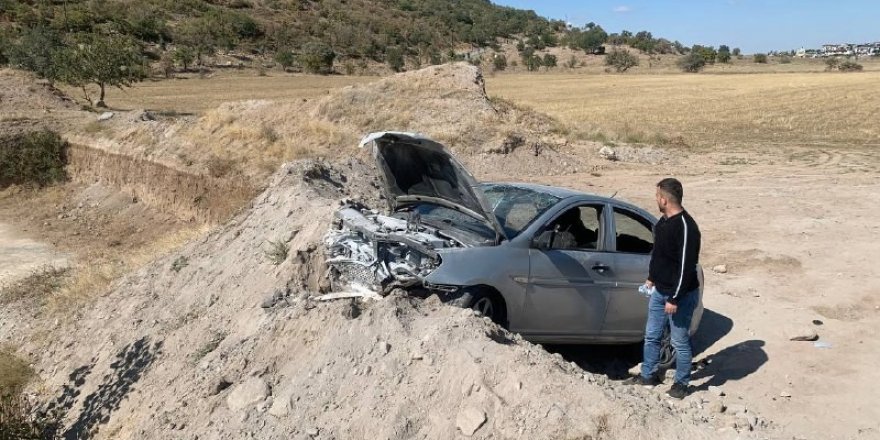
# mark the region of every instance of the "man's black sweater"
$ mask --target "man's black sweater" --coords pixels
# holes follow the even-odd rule
[[[662,217],[654,227],[654,245],[651,257],[649,272],[649,279],[660,293],[667,297],[667,302],[675,304],[685,295],[699,287],[697,272],[701,242],[701,234],[695,221],[686,211],[682,212],[671,217]]]

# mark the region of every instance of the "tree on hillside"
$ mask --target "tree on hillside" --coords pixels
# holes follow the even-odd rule
[[[554,55],[548,53],[544,55],[542,63],[547,70],[551,68],[557,67],[557,57]]]
[[[731,59],[731,54],[729,46],[725,45],[720,45],[717,53],[716,58],[718,62],[723,63],[729,63]]]
[[[193,50],[189,47],[185,46],[181,46],[174,49],[173,54],[172,53],[173,60],[181,65],[184,71],[188,71],[190,66],[195,59],[195,54]]]
[[[40,77],[48,80],[50,84],[58,80],[64,65],[58,60],[65,45],[61,39],[61,35],[47,27],[36,27],[24,30],[17,40],[5,49],[4,53],[11,65],[22,69],[32,71]]]
[[[625,49],[619,49],[615,48],[606,56],[605,61],[606,65],[614,68],[618,73],[624,72],[632,67],[639,66],[639,61],[637,57]]]
[[[285,72],[289,70],[293,66],[295,61],[295,56],[290,50],[284,49],[277,52],[274,57],[276,62],[280,65]]]
[[[333,65],[336,55],[334,51],[327,44],[319,42],[310,42],[303,45],[300,54],[298,58],[305,71],[311,73],[327,74],[332,72]]]
[[[507,67],[507,59],[505,55],[501,54],[495,54],[493,60],[493,66],[495,71],[504,71]]]
[[[399,47],[390,47],[386,52],[386,61],[390,68],[395,72],[399,72],[403,71],[405,66],[405,62],[402,51]]]
[[[690,73],[697,73],[701,71],[706,65],[706,61],[704,57],[699,53],[693,51],[688,54],[681,57],[677,62],[678,67],[683,71]]]
[[[711,46],[693,45],[691,52],[696,53],[703,57],[707,64],[714,64],[716,60],[717,54],[716,50]]]
[[[582,50],[588,54],[593,53],[598,50],[601,46],[605,44],[608,39],[608,34],[600,27],[591,22],[584,30],[575,28],[570,31],[566,37],[566,41],[569,48],[577,50],[578,49]]]
[[[99,86],[100,94],[95,106],[100,107],[106,107],[104,101],[106,87],[116,87],[121,89],[132,85],[146,78],[146,70],[144,66],[144,59],[140,52],[140,48],[131,40],[123,36],[113,35],[81,34],[74,37],[72,45],[63,54],[65,67],[59,79],[72,85],[81,87],[89,100],[85,87],[90,84]]]

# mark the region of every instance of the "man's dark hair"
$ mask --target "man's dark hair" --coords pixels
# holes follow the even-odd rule
[[[681,182],[674,178],[665,178],[658,183],[657,187],[667,195],[671,202],[680,205],[683,199],[683,188]]]

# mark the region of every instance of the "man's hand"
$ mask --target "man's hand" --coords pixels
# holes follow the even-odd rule
[[[677,310],[677,305],[666,302],[665,304],[665,308],[664,310],[666,314],[671,315],[675,314]]]
[[[654,287],[654,283],[650,280],[646,280],[645,284],[649,289]]]

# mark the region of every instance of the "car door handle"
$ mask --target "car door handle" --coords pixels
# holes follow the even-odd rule
[[[606,265],[599,263],[597,263],[592,266],[592,270],[602,273],[603,273],[611,268],[610,267]]]

